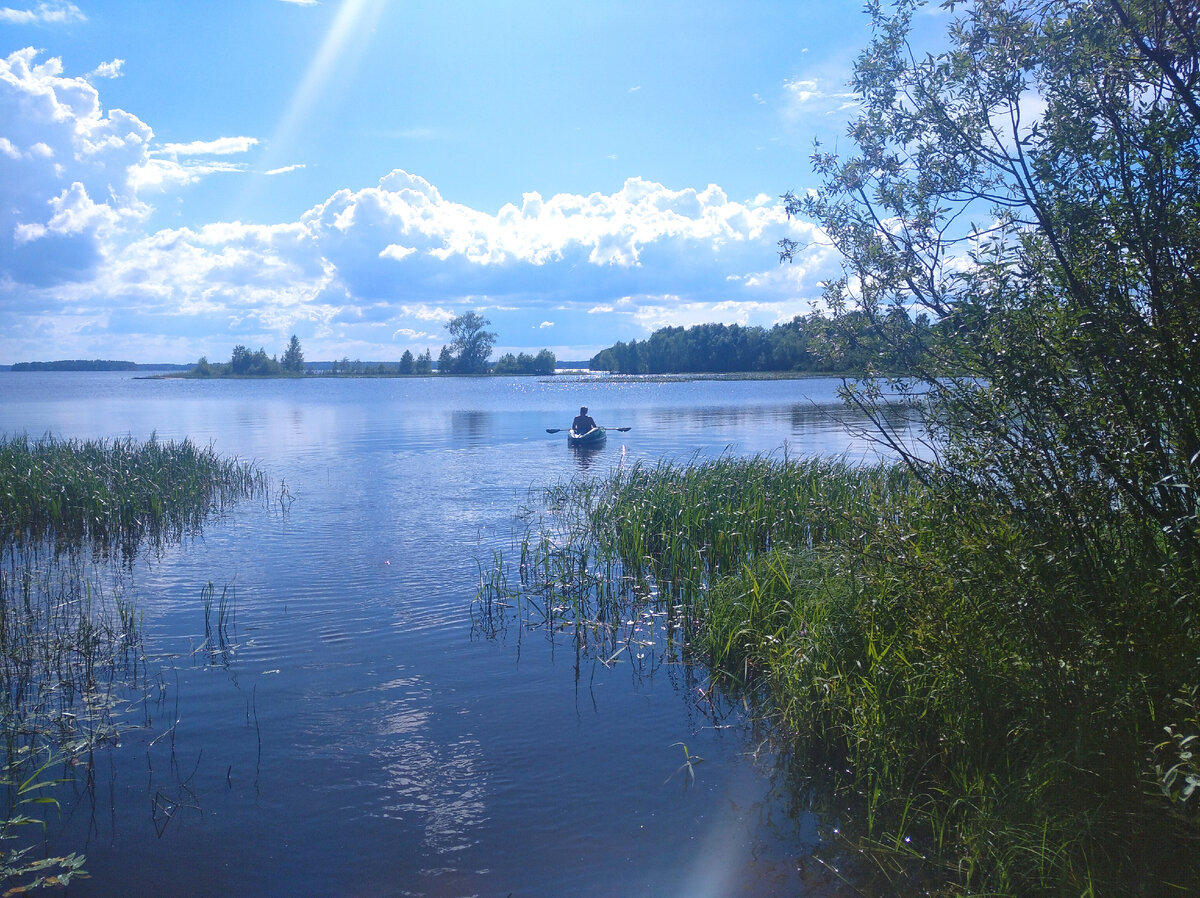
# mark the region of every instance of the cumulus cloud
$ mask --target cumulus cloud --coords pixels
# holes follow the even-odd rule
[[[90,73],[89,78],[115,79],[121,77],[125,60],[117,58],[108,62],[102,63]]]
[[[0,277],[7,281],[43,285],[86,277],[100,259],[103,241],[112,238],[115,229],[131,226],[144,219],[149,209],[138,199],[131,172],[147,162],[152,130],[136,117],[120,110],[103,111],[96,89],[85,78],[64,76],[62,63],[57,57],[38,62],[38,51],[28,47],[0,60],[0,122],[4,122],[5,144],[0,150]]]
[[[273,345],[298,332],[310,358],[385,358],[443,342],[446,321],[470,307],[483,311],[508,343],[553,329],[557,340],[585,357],[618,339],[643,338],[658,326],[718,322],[767,325],[804,312],[837,265],[811,224],[788,219],[776,197],[731,198],[718,185],[675,187],[633,176],[612,192],[542,194],[532,191],[492,213],[455,201],[418,174],[396,169],[369,187],[339,189],[293,221],[268,226],[225,222],[148,231],[152,202],[210,173],[245,169],[229,157],[248,152],[259,143],[253,136],[201,139],[153,148],[152,129],[129,112],[102,109],[96,88],[86,79],[65,76],[59,59],[42,60],[29,48],[0,61],[0,322],[0,357],[46,355],[18,348],[51,335],[74,356],[90,357],[123,345],[183,346],[192,334],[191,348],[175,360],[227,354],[232,344]],[[785,236],[809,246],[792,266],[776,265],[775,242]]]
[[[86,17],[74,3],[64,2],[41,2],[31,9],[14,9],[7,7],[0,8],[0,23],[15,24],[65,24],[87,21]]]

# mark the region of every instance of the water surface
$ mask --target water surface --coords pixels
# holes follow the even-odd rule
[[[272,497],[239,506],[206,526],[202,537],[140,562],[124,580],[145,617],[152,699],[132,714],[122,743],[96,756],[93,779],[60,789],[63,818],[50,820],[50,850],[84,852],[91,878],[70,886],[70,895],[716,895],[835,894],[828,881],[804,872],[806,858],[820,837],[818,818],[794,807],[780,767],[732,709],[715,718],[698,695],[705,674],[658,656],[606,666],[576,655],[569,640],[510,626],[489,639],[471,620],[481,563],[510,548],[531,489],[633,463],[773,452],[871,458],[877,449],[835,397],[836,380],[651,382],[578,379],[327,379],[243,381],[142,380],[122,373],[0,373],[0,431],[7,435],[190,440],[257,463],[272,477]],[[631,427],[596,452],[577,453],[545,428],[566,427],[582,403],[602,425]],[[235,598],[230,654],[206,647],[202,590],[209,581]],[[688,777],[683,746],[704,761]]]

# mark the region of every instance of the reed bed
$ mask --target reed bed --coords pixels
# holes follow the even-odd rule
[[[15,827],[32,822],[28,808],[55,802],[43,790],[58,779],[69,779],[98,747],[118,741],[127,713],[146,697],[147,665],[142,643],[140,614],[125,595],[136,554],[144,545],[159,550],[198,532],[206,516],[226,510],[235,500],[266,494],[266,476],[249,464],[219,458],[214,451],[183,442],[83,441],[18,437],[0,440],[0,796],[0,843],[13,837]],[[30,861],[28,851],[0,849],[0,887],[10,891],[63,883],[82,872],[78,855]],[[218,599],[211,583],[202,594],[209,636],[225,651],[233,610],[232,596],[225,591]]]
[[[162,443],[153,436],[141,444],[129,438],[109,441],[60,440],[50,436],[35,440],[22,436],[0,440],[0,545],[52,545],[57,548],[87,546],[104,555],[118,549],[128,561],[141,545],[160,546],[198,531],[205,516],[222,511],[236,501],[266,490],[265,475],[249,463],[220,457],[211,447],[199,448],[189,440]]]
[[[1198,769],[1178,735],[1198,733],[1195,684],[1199,662],[1194,621],[1177,604],[1189,587],[1164,569],[1149,570],[1114,551],[1108,582],[1082,581],[1067,546],[957,483],[911,484],[879,506],[874,495],[858,513],[859,535],[762,555],[710,589],[704,599],[704,651],[715,668],[738,688],[754,688],[767,697],[770,712],[814,763],[842,772],[842,787],[861,799],[857,815],[858,843],[905,884],[933,877],[947,894],[1027,895],[1194,894],[1200,889],[1200,828],[1196,801],[1170,791]]]
[[[496,555],[491,571],[482,571],[476,621],[495,634],[512,613],[524,630],[571,636],[578,654],[608,665],[631,660],[653,640],[660,660],[709,670],[717,692],[751,701],[813,771],[833,772],[843,796],[842,827],[901,893],[1016,895],[1200,894],[1200,730],[1198,633],[1186,601],[1197,585],[1187,572],[1145,568],[1135,542],[1116,530],[1105,582],[1084,581],[1070,547],[959,483],[919,481],[905,468],[757,457],[624,468],[605,479],[558,483],[538,494],[511,556]]]
[[[831,541],[856,538],[862,532],[861,509],[873,504],[886,508],[893,496],[907,488],[912,474],[900,466],[863,467],[832,459],[781,460],[761,455],[750,458],[725,457],[713,463],[689,464],[661,462],[653,466],[637,464],[616,472],[603,490],[591,514],[601,556],[618,558],[628,567],[649,576],[686,601],[693,602],[710,583],[775,548],[800,548]]]
[[[806,545],[854,530],[855,495],[890,495],[910,475],[898,468],[862,468],[834,460],[780,460],[765,456],[749,458],[728,457],[713,465],[635,464],[603,480],[562,481],[538,492],[525,514],[527,527],[515,540],[512,555],[497,554],[487,572],[482,569],[474,614],[477,630],[491,636],[507,623],[505,609],[515,608],[521,627],[556,634],[569,632],[581,654],[609,664],[628,659],[643,673],[683,659],[697,623],[696,601],[711,582],[776,546]],[[830,481],[841,484],[841,490],[822,490]]]

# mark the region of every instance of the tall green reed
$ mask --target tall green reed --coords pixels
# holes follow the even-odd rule
[[[0,811],[0,837],[9,838],[13,827],[28,820],[20,810],[56,764],[66,775],[98,747],[118,740],[123,710],[135,702],[146,675],[140,615],[125,591],[135,556],[146,545],[157,551],[198,532],[206,516],[223,511],[237,500],[266,493],[266,476],[249,464],[222,458],[187,441],[162,443],[152,436],[149,440],[86,441],[11,437],[0,440],[0,771],[0,795],[7,803]],[[0,848],[0,884],[9,885],[12,877],[34,877],[19,888],[51,881],[23,860],[26,852]],[[223,594],[217,610],[216,639],[224,649],[232,612],[231,600]],[[71,857],[53,875],[65,882],[79,866]]]
[[[555,484],[536,497],[511,557],[499,556],[481,584],[477,607],[500,619],[511,609],[524,629],[567,635],[602,664],[630,659],[639,615],[656,615],[673,659],[706,662],[722,689],[752,698],[816,769],[834,772],[855,813],[857,840],[896,881],[931,880],[962,894],[1098,894],[1142,882],[1143,895],[1165,887],[1200,889],[1194,748],[1200,738],[1194,688],[1200,661],[1179,573],[1144,567],[1138,543],[1114,520],[1108,583],[1083,582],[1068,545],[962,483],[920,482],[905,468],[757,457],[682,464],[632,465],[602,479]]]
[[[143,545],[159,546],[197,532],[206,515],[221,511],[239,499],[262,493],[266,487],[265,475],[249,463],[219,457],[212,447],[201,449],[190,441],[162,442],[153,437],[139,444],[130,438],[108,441],[61,440],[48,435],[36,441],[21,435],[0,440],[0,546],[50,544],[58,548],[86,546],[103,554],[119,549],[128,559]]]
[[[1135,584],[1150,595],[1162,588],[1162,571],[1127,568],[1099,602],[1072,574],[1065,547],[979,496],[973,503],[962,483],[946,490],[915,484],[878,505],[873,495],[852,517],[860,531],[829,542],[763,556],[706,594],[705,639],[712,663],[737,684],[758,686],[807,754],[843,774],[844,787],[865,798],[858,819],[862,840],[883,863],[914,864],[933,870],[965,895],[1163,894],[1167,888],[1199,888],[1197,809],[1154,793],[1155,770],[1148,761],[1156,742],[1172,754],[1158,733],[1177,683],[1195,678],[1195,647],[1179,639],[1192,625],[1181,615],[1173,629],[1142,606],[1113,600]],[[1174,733],[1188,726],[1185,708],[1176,712]]]

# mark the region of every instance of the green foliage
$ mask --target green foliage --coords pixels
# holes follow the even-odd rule
[[[287,350],[286,350],[280,363],[281,371],[291,374],[300,374],[304,373],[304,356],[297,336],[292,334]]]
[[[398,365],[398,373],[405,375],[409,375],[414,373],[414,357],[411,351],[406,349],[402,356]]]
[[[1034,5],[987,0],[956,4],[943,50],[923,57],[909,42],[919,3],[902,0],[891,10],[871,4],[875,38],[856,64],[853,85],[864,105],[849,131],[856,153],[846,158],[818,149],[812,158],[824,188],[802,198],[788,196],[790,210],[816,218],[846,259],[845,276],[829,285],[826,298],[840,315],[862,314],[874,325],[878,350],[870,358],[872,371],[910,371],[936,411],[930,418],[943,466],[993,491],[1039,526],[1073,532],[1071,554],[1081,576],[1104,579],[1108,542],[1140,521],[1147,565],[1169,565],[1180,574],[1175,588],[1188,613],[1199,614],[1200,538],[1196,502],[1200,484],[1200,223],[1194,203],[1200,189],[1199,55],[1196,5],[1180,0],[1054,0]],[[933,346],[917,334],[891,333],[890,323],[924,311],[952,338]]]
[[[492,372],[499,375],[552,375],[555,371],[557,361],[554,353],[547,349],[543,349],[535,356],[522,352],[515,356],[509,352],[499,358]]]
[[[244,346],[240,344],[234,347],[229,365],[229,372],[234,375],[241,376],[265,376],[279,374],[281,369],[277,362],[267,356],[262,348],[252,353]]]
[[[1195,813],[1200,805],[1200,684],[1182,687],[1171,708],[1172,722],[1164,725],[1163,731],[1168,738],[1155,747],[1156,764],[1155,769],[1161,791],[1171,801]]]
[[[641,657],[630,649],[664,639],[674,659],[707,659],[724,691],[749,699],[794,740],[809,769],[834,771],[847,803],[840,812],[844,832],[900,880],[931,877],[971,895],[1160,894],[1200,888],[1194,850],[1200,831],[1193,780],[1199,726],[1193,679],[1200,665],[1192,623],[1172,610],[1173,572],[1144,565],[1135,539],[1112,543],[1111,574],[1097,603],[1073,566],[1067,532],[1042,533],[995,496],[945,474],[921,479],[908,466],[856,467],[829,460],[776,460],[761,457],[690,464],[632,465],[598,481],[577,481],[547,489],[534,532],[522,539],[514,584],[500,559],[491,577],[481,577],[480,620],[493,632],[499,607],[516,606],[525,625],[574,635],[577,651],[607,665]],[[665,613],[666,628],[652,637],[639,634],[638,625]]]
[[[856,63],[853,87],[862,101],[847,157],[817,149],[812,160],[824,186],[805,197],[786,196],[789,212],[814,217],[845,258],[845,273],[825,289],[846,352],[865,346],[850,339],[868,323],[867,371],[911,375],[890,385],[925,398],[934,453],[911,451],[904,458],[927,486],[901,505],[874,509],[860,539],[752,568],[718,593],[714,650],[723,669],[762,674],[794,725],[816,744],[838,746],[868,801],[868,828],[898,849],[894,834],[911,831],[969,887],[1007,894],[1153,894],[1200,889],[1195,854],[1196,625],[1200,620],[1200,225],[1194,210],[1200,179],[1200,51],[1197,6],[1180,0],[977,0],[953,4],[944,43],[927,55],[912,45],[920,2],[868,3],[875,37]],[[880,382],[857,384],[848,397],[869,410],[881,408]],[[935,322],[929,332],[907,326],[920,312]]]
[[[48,539],[59,545],[87,543],[100,552],[119,546],[129,556],[143,540],[158,542],[197,530],[204,515],[265,489],[265,476],[249,464],[220,458],[211,447],[202,450],[189,441],[161,443],[153,437],[141,444],[129,438],[111,441],[64,441],[49,437],[34,441],[23,436],[0,439],[0,545],[36,544]]]
[[[688,328],[666,327],[655,332],[645,341],[619,342],[595,355],[589,362],[590,369],[633,374],[767,372],[860,373],[868,370],[870,359],[877,355],[880,342],[873,323],[861,314],[846,314],[835,320],[813,313],[767,329],[719,324],[704,324]],[[892,319],[891,328],[909,334],[914,341],[929,343],[937,339],[927,318],[909,319],[906,315]]]
[[[909,489],[880,501],[872,495],[853,515],[860,535],[761,556],[707,594],[706,639],[714,664],[741,685],[766,688],[772,706],[813,757],[849,773],[843,785],[867,800],[859,822],[870,844],[899,863],[931,865],[972,893],[1016,895],[1101,894],[1165,894],[1170,883],[1183,890],[1200,888],[1200,869],[1193,861],[1200,820],[1185,793],[1191,760],[1187,735],[1196,733],[1194,701],[1171,700],[1200,662],[1186,622],[1164,610],[1146,614],[1144,597],[1171,593],[1170,573],[1142,567],[1138,557],[1116,558],[1104,605],[1091,601],[1060,539],[1027,528],[1009,510],[980,494],[968,503],[962,484],[919,485],[914,478]]]
[[[9,816],[0,817],[0,885],[5,896],[23,894],[40,888],[66,886],[75,878],[87,878],[88,874],[83,868],[84,858],[78,854],[30,859],[33,845],[22,849],[5,849],[1,844],[14,838],[14,830],[19,827],[40,824],[40,820],[25,813],[24,809],[32,805],[58,807],[58,801],[43,794],[55,782],[46,778],[50,769],[58,759],[50,757],[29,772],[31,756],[16,762],[11,762],[0,774],[0,789],[7,791],[9,798]]]
[[[203,378],[214,377],[255,377],[304,374],[304,358],[298,339],[293,335],[284,356],[283,362],[267,356],[263,348],[253,352],[241,344],[234,346],[229,363],[210,363],[206,357],[201,357],[186,376]]]
[[[487,361],[491,354],[497,335],[484,329],[491,323],[474,311],[469,311],[453,318],[446,324],[452,338],[450,345],[443,348],[442,359],[439,360],[438,369],[440,373],[474,374],[487,374]],[[447,366],[443,367],[443,359],[447,362]]]
[[[212,450],[200,450],[190,443],[69,441],[13,437],[0,440],[0,793],[8,802],[0,812],[0,842],[15,838],[18,827],[42,822],[32,815],[38,807],[58,805],[48,792],[57,782],[48,772],[61,763],[67,780],[86,767],[97,747],[119,739],[122,714],[138,701],[136,687],[147,666],[142,647],[140,616],[123,594],[120,561],[131,563],[142,544],[157,548],[198,532],[202,519],[237,500],[263,493],[266,477],[249,465],[218,458]],[[13,895],[44,886],[63,885],[83,873],[78,855],[31,859],[32,848],[8,849],[0,845],[0,888]],[[218,609],[214,642],[222,650],[232,605],[223,592]]]

